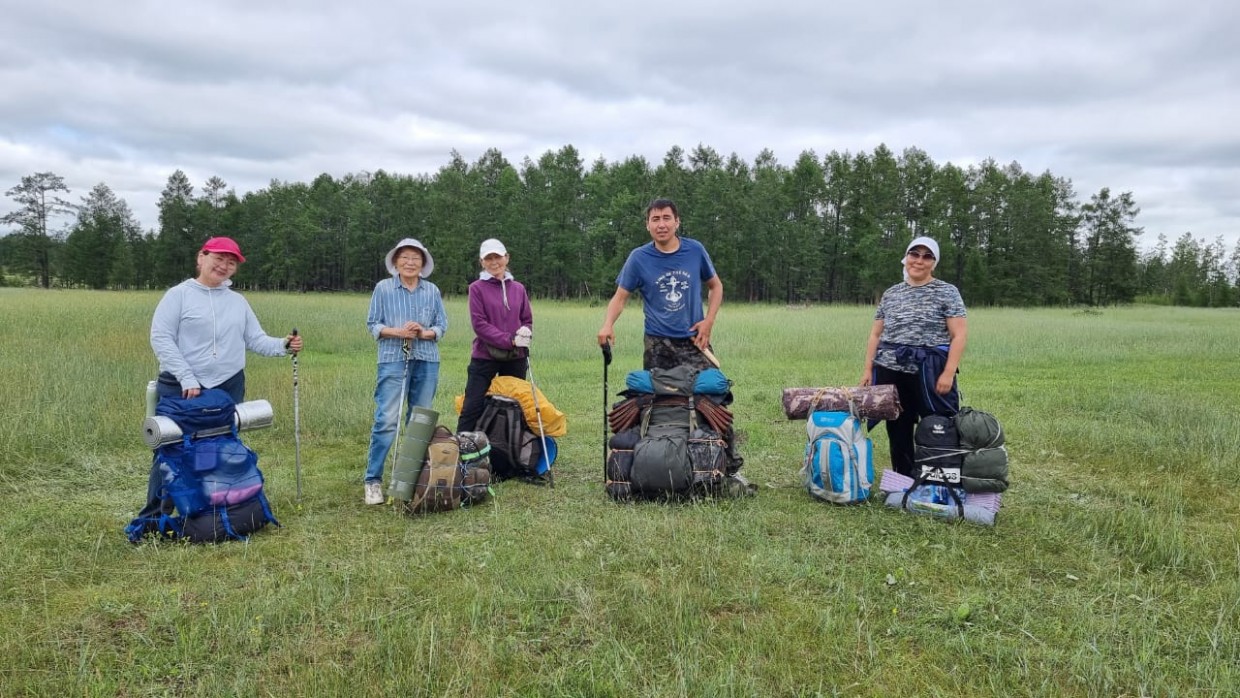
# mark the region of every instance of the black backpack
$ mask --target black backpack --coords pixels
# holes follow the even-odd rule
[[[941,484],[960,485],[963,457],[956,422],[952,415],[932,414],[921,419],[916,428],[914,441],[916,470],[913,474],[915,478],[924,476],[927,481]]]
[[[549,475],[549,467],[543,462],[541,441],[538,436],[527,424],[520,401],[500,395],[487,395],[484,408],[475,429],[486,434],[490,447],[489,459],[492,479],[496,481],[516,477],[537,479]]]

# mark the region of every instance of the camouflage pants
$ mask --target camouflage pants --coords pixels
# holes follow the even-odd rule
[[[644,344],[643,368],[647,370],[655,368],[666,369],[681,365],[688,365],[702,370],[713,367],[702,352],[694,345],[692,338],[673,338],[644,335]]]

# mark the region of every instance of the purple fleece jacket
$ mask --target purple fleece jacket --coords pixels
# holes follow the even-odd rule
[[[507,274],[503,281],[488,275],[471,283],[468,290],[468,297],[471,323],[476,336],[473,342],[471,357],[488,360],[492,358],[485,345],[489,344],[502,350],[514,349],[513,340],[517,329],[524,325],[533,329],[532,310],[524,286]],[[521,350],[519,355],[526,356],[527,350]]]

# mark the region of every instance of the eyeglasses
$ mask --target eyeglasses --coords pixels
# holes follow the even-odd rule
[[[909,251],[906,256],[911,259],[918,260],[935,261],[935,256],[929,252],[921,253],[914,251]]]
[[[396,258],[396,261],[403,263],[415,262],[422,263],[422,258],[420,254],[413,254],[411,255],[401,255]]]
[[[238,260],[233,255],[225,253],[206,252],[205,255],[212,257],[224,265],[231,267],[237,267],[239,264]]]

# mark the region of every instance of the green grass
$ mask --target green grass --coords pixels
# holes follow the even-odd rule
[[[1225,696],[1240,692],[1240,499],[1234,486],[1240,454],[1235,358],[1240,332],[1237,311],[1141,307],[1101,311],[975,309],[961,379],[965,402],[998,415],[1008,433],[1014,483],[994,529],[914,517],[876,504],[840,508],[812,501],[796,484],[805,424],[784,419],[779,400],[782,387],[856,384],[872,311],[869,307],[724,306],[713,343],[735,388],[745,474],[762,488],[753,499],[666,505],[610,503],[602,493],[602,361],[594,339],[603,308],[538,302],[533,371],[538,385],[569,418],[553,490],[506,482],[480,507],[415,519],[361,504],[361,481],[372,406],[374,346],[364,328],[367,296],[250,294],[250,301],[270,334],[298,326],[308,343],[299,365],[304,496],[295,500],[290,361],[250,356],[248,396],[272,401],[276,426],[244,435],[259,455],[281,528],[222,546],[126,543],[121,529],[141,504],[150,457],[141,440],[143,390],[157,369],[146,338],[157,295],[0,289],[0,540],[0,695],[831,696]],[[463,390],[470,333],[463,299],[452,298],[436,410],[453,426],[452,398]],[[641,309],[633,303],[621,318],[611,392],[640,364]],[[886,435],[877,430],[876,463],[886,463]]]

